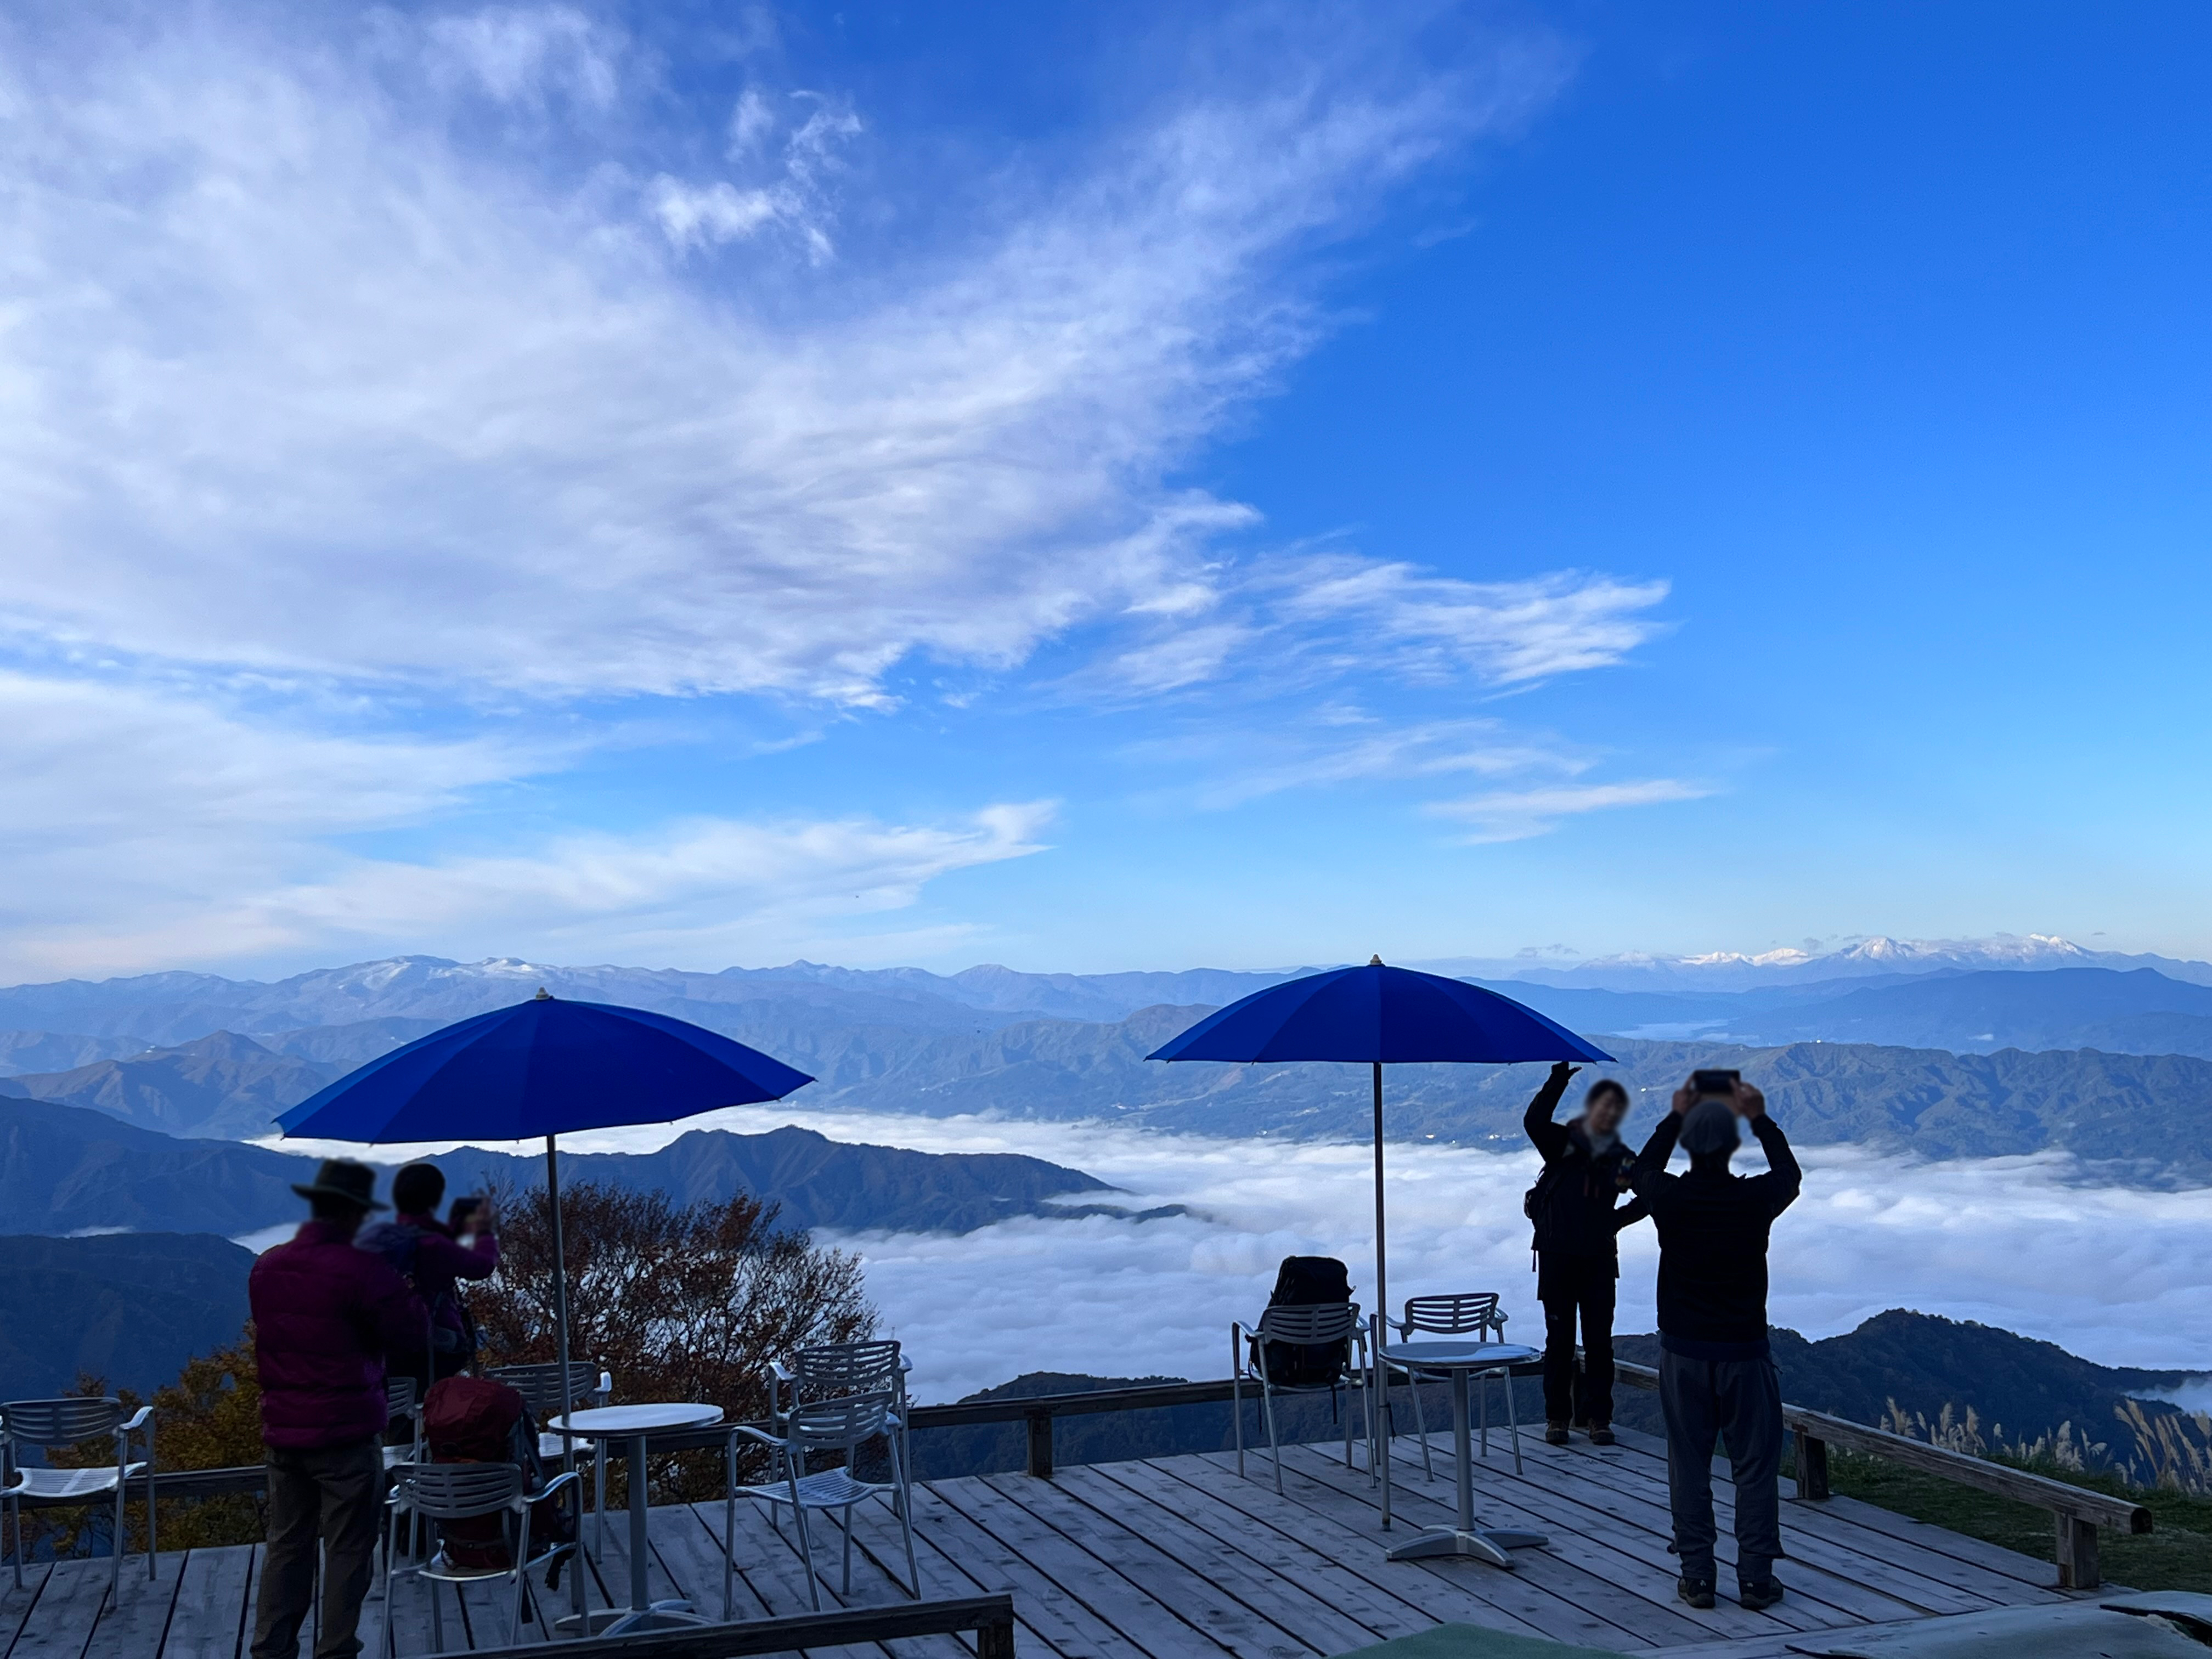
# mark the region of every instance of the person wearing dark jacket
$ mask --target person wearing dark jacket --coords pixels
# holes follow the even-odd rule
[[[372,1572],[385,1486],[380,1438],[386,1421],[385,1350],[421,1339],[427,1312],[404,1279],[376,1255],[356,1247],[355,1236],[374,1201],[374,1171],[357,1162],[325,1161],[313,1183],[293,1188],[312,1205],[311,1218],[290,1241],[260,1255],[249,1276],[266,1466],[268,1540],[257,1603],[252,1659],[294,1659],[313,1590],[318,1540],[325,1549],[324,1587],[315,1659],[355,1659],[362,1649],[356,1632]]]
[[[1566,1443],[1571,1422],[1583,1426],[1595,1443],[1610,1445],[1614,1368],[1611,1338],[1619,1269],[1617,1233],[1646,1213],[1640,1200],[1616,1209],[1616,1197],[1628,1184],[1632,1156],[1617,1133],[1630,1103],[1621,1084],[1606,1078],[1589,1085],[1580,1115],[1561,1125],[1552,1119],[1576,1067],[1558,1062],[1527,1109],[1523,1126],[1545,1164],[1529,1205],[1538,1267],[1538,1296],[1546,1316],[1543,1385],[1549,1443]],[[1577,1317],[1582,1328],[1583,1364],[1578,1372],[1576,1356]]]
[[[1661,1338],[1661,1395],[1668,1436],[1671,1508],[1680,1576],[1677,1595],[1694,1608],[1713,1607],[1716,1577],[1711,1465],[1717,1440],[1725,1442],[1735,1486],[1739,1600],[1748,1610],[1764,1609],[1784,1597],[1773,1565],[1781,1557],[1778,1481],[1783,1432],[1778,1377],[1768,1349],[1766,1252],[1771,1223],[1798,1195],[1802,1176],[1782,1130],[1767,1116],[1762,1092],[1738,1080],[1731,1096],[1698,1095],[1693,1082],[1675,1091],[1672,1113],[1658,1127],[1635,1163],[1632,1184],[1653,1217],[1661,1248],[1656,1301]],[[1738,1178],[1728,1166],[1741,1141],[1738,1118],[1749,1121],[1769,1165],[1766,1174]],[[1666,1171],[1677,1141],[1690,1156],[1690,1172],[1679,1177]]]
[[[457,1293],[457,1280],[481,1281],[493,1276],[499,1261],[494,1209],[487,1200],[465,1210],[465,1200],[456,1200],[453,1221],[441,1222],[434,1213],[445,1192],[445,1176],[434,1164],[407,1164],[394,1175],[391,1191],[395,1218],[362,1230],[356,1241],[359,1247],[376,1253],[408,1279],[428,1311],[426,1325],[407,1345],[392,1348],[386,1357],[390,1375],[414,1378],[418,1399],[425,1397],[434,1382],[466,1370],[476,1348],[475,1328]],[[464,1221],[470,1231],[471,1243],[459,1243]]]

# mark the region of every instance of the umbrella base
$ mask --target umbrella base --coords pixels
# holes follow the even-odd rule
[[[1507,1551],[1515,1548],[1542,1547],[1549,1541],[1546,1534],[1503,1529],[1462,1530],[1456,1528],[1437,1528],[1388,1551],[1386,1559],[1402,1560],[1454,1557],[1473,1558],[1509,1570],[1516,1565]]]

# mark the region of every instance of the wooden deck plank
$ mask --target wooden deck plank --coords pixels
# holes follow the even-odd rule
[[[805,1565],[799,1558],[796,1536],[778,1533],[763,1512],[765,1505],[748,1498],[736,1505],[736,1559],[738,1570],[754,1595],[778,1616],[812,1612]],[[720,1502],[695,1505],[691,1511],[717,1553],[720,1550],[726,1508]],[[881,1644],[866,1644],[809,1650],[813,1659],[887,1659]],[[835,1578],[824,1583],[817,1574],[823,1610],[832,1610],[845,1605],[837,1594]]]
[[[709,1531],[700,1511],[702,1505],[658,1506],[649,1512],[648,1536],[667,1573],[700,1613],[709,1618],[745,1620],[777,1616],[777,1613],[742,1572],[727,1572],[718,1531]],[[731,1588],[728,1611],[725,1613],[724,1587],[726,1581]]]
[[[246,1600],[253,1552],[250,1545],[193,1549],[184,1556],[176,1598],[161,1651],[161,1659],[240,1659],[251,1608]]]
[[[1182,1480],[1194,1498],[1203,1497],[1243,1515],[1291,1542],[1326,1546],[1327,1556],[1344,1570],[1417,1611],[1423,1628],[1438,1622],[1469,1623],[1525,1635],[1544,1636],[1543,1630],[1477,1596],[1463,1585],[1414,1563],[1388,1561],[1376,1536],[1301,1502],[1294,1496],[1277,1498],[1270,1483],[1237,1480],[1231,1473],[1191,1458],[1161,1459],[1151,1466],[1164,1476]]]
[[[143,1555],[125,1558],[116,1607],[102,1614],[95,1626],[90,1645],[105,1659],[155,1659],[161,1648],[176,1599],[185,1557],[182,1553],[156,1555],[155,1575],[149,1579]]]
[[[55,1562],[44,1588],[29,1613],[10,1650],[9,1659],[82,1659],[96,1626],[109,1586],[110,1565],[106,1559],[73,1558]]]
[[[1640,1470],[1595,1448],[1588,1457],[1563,1458],[1548,1447],[1552,1455],[1524,1479],[1499,1474],[1499,1486],[1523,1494],[1532,1507],[1563,1506],[1560,1512],[1570,1516],[1597,1510],[1635,1524],[1649,1540],[1650,1558],[1676,1571],[1666,1547],[1672,1537],[1671,1513],[1663,1491],[1650,1485]],[[1785,1510],[1782,1532],[1790,1563],[1790,1600],[1771,1612],[1779,1615],[1794,1605],[1798,1617],[1782,1620],[1804,1629],[1912,1618],[1929,1610],[1917,1601],[1875,1588],[1865,1581],[1863,1556],[1845,1566],[1805,1547]],[[1731,1569],[1737,1560],[1730,1511],[1716,1541],[1717,1563]],[[1723,1522],[1717,1495],[1716,1522]]]
[[[1547,1547],[1515,1551],[1513,1574],[1596,1609],[1605,1619],[1663,1642],[1709,1639],[1715,1634],[1760,1635],[1778,1627],[1776,1622],[1724,1602],[1706,1613],[1693,1612],[1674,1596],[1675,1577],[1669,1565],[1655,1565],[1668,1559],[1656,1544],[1648,1556],[1631,1543],[1626,1547],[1565,1531],[1553,1518],[1498,1497],[1494,1482],[1477,1497],[1477,1522],[1543,1533],[1553,1540]],[[1456,1524],[1456,1503],[1394,1486],[1394,1520],[1410,1534]],[[1359,1494],[1379,1508],[1380,1496],[1365,1488],[1363,1475]],[[1499,1570],[1469,1562],[1467,1569],[1492,1574]],[[1330,1468],[1326,1473],[1340,1478],[1340,1470]]]
[[[1586,1575],[1555,1561],[1549,1564],[1561,1571],[1504,1571],[1469,1562],[1448,1560],[1406,1563],[1522,1621],[1540,1635],[1566,1642],[1626,1650],[1662,1645],[1654,1637],[1666,1629],[1665,1620],[1652,1620],[1650,1628],[1637,1628],[1623,1619],[1617,1621],[1592,1603],[1598,1585]],[[1389,1544],[1413,1535],[1413,1531],[1385,1535],[1379,1531],[1379,1511],[1360,1474],[1344,1485],[1321,1477],[1286,1455],[1284,1475],[1286,1496],[1336,1521],[1364,1540],[1378,1562]],[[1233,1453],[1205,1454],[1230,1483],[1235,1483]],[[1272,1466],[1264,1474],[1256,1471],[1250,1483],[1273,1493]],[[1677,1639],[1691,1640],[1692,1626]],[[1340,1465],[1333,1466],[1340,1480],[1344,1474]]]
[[[1839,1496],[1816,1503],[1791,1503],[1784,1510],[1785,1524],[1794,1524],[1847,1543],[1860,1540],[1860,1528],[1878,1532],[1979,1570],[1962,1582],[1965,1586],[2004,1604],[2070,1599],[2057,1589],[2056,1565],[1899,1515],[1859,1500]],[[1618,1431],[1622,1446],[1646,1461],[1662,1489],[1666,1478],[1666,1447],[1662,1438],[1631,1431]],[[1577,1444],[1571,1449],[1582,1455],[1596,1455],[1601,1449]],[[1792,1482],[1784,1481],[1784,1493],[1791,1493]]]
[[[1318,1642],[1309,1641],[1269,1615],[1256,1613],[1215,1586],[1197,1569],[1115,1518],[1108,1518],[1051,1482],[1022,1475],[983,1476],[983,1482],[1054,1530],[1101,1569],[1120,1576],[1238,1659],[1297,1659],[1332,1650]]]
[[[1264,1523],[1202,1489],[1179,1480],[1147,1462],[1094,1465],[1094,1474],[1191,1520],[1267,1571],[1309,1589],[1382,1639],[1415,1633],[1437,1622],[1410,1604],[1381,1589],[1298,1537]]]
[[[1782,1528],[1785,1549],[1793,1564],[1806,1563],[1879,1589],[1924,1615],[1980,1611],[1990,1607],[2040,1599],[2034,1589],[1952,1558],[1929,1558],[1886,1534],[1824,1513],[1820,1505],[1790,1503],[1783,1506]],[[1628,1457],[1610,1465],[1613,1479],[1623,1490],[1638,1492],[1652,1504],[1664,1510],[1668,1503],[1664,1459]],[[1725,1480],[1715,1482],[1715,1515],[1721,1541],[1717,1553],[1733,1561],[1734,1493]],[[1586,1464],[1599,1454],[1599,1448],[1573,1454]],[[1547,1448],[1547,1455],[1557,1456],[1559,1449]]]
[[[49,1563],[30,1562],[21,1566],[22,1585],[19,1589],[15,1583],[15,1569],[11,1563],[0,1575],[0,1659],[6,1659],[25,1620],[40,1595],[51,1569]],[[12,1536],[7,1546],[12,1551]]]
[[[945,1529],[957,1518],[925,1488],[916,1488],[914,1540],[921,1599],[940,1599],[1014,1592],[1000,1574],[964,1556],[948,1553]],[[858,1544],[894,1577],[905,1571],[903,1539],[897,1516],[882,1505],[870,1505],[861,1511],[856,1534]],[[1017,1645],[1042,1659],[1073,1659],[1060,1644],[1044,1634],[1043,1621],[1030,1623],[1035,1598],[1024,1590],[1016,1607]],[[1094,1629],[1111,1644],[1117,1653],[1133,1655],[1136,1651],[1093,1620]],[[1087,1655],[1099,1650],[1099,1642],[1078,1640],[1078,1651]],[[976,1644],[973,1636],[954,1638],[971,1655]],[[1055,1602],[1064,1607],[1066,1598],[1055,1596]]]
[[[1575,1607],[1589,1608],[1607,1623],[1632,1632],[1660,1645],[1711,1638],[1712,1632],[1699,1615],[1677,1603],[1667,1605],[1612,1581],[1598,1566],[1577,1560],[1583,1541],[1577,1540],[1571,1551],[1554,1547],[1514,1552],[1515,1568],[1509,1573],[1476,1562],[1450,1562],[1451,1569],[1476,1575],[1488,1595],[1492,1578],[1538,1585]],[[1395,1522],[1410,1536],[1431,1525],[1455,1522],[1456,1507],[1394,1490]],[[1327,1460],[1301,1461],[1296,1453],[1289,1455],[1305,1474],[1327,1480],[1371,1511],[1380,1511],[1380,1492],[1369,1486],[1364,1474],[1346,1477],[1340,1466]],[[1487,1512],[1532,1530],[1545,1530],[1536,1517],[1523,1516],[1517,1509],[1492,1501],[1486,1489],[1478,1505],[1478,1520]],[[1667,1602],[1673,1603],[1670,1583]]]
[[[915,1514],[918,1549],[927,1546],[972,1579],[981,1593],[1014,1595],[1018,1618],[1036,1631],[1047,1646],[1065,1659],[1146,1659],[1145,1651],[1089,1606],[1024,1559],[1019,1553],[947,1503],[932,1485],[916,1487]]]
[[[1024,1507],[1012,1502],[978,1476],[933,1483],[933,1489],[948,1505],[1018,1554],[1033,1570],[1047,1577],[1103,1620],[1152,1659],[1185,1659],[1193,1653],[1215,1655],[1227,1651],[1206,1632],[1191,1625],[1139,1586],[1129,1583]]]
[[[1665,1537],[1600,1510],[1492,1471],[1485,1471],[1486,1480],[1476,1498],[1479,1523],[1544,1533],[1553,1540],[1549,1547],[1624,1594],[1659,1609],[1692,1618],[1711,1634],[1747,1638],[1853,1620],[1839,1613],[1819,1620],[1797,1608],[1790,1618],[1775,1616],[1781,1612],[1747,1612],[1723,1597],[1711,1611],[1698,1614],[1681,1606],[1676,1595],[1677,1566],[1664,1552]],[[1423,1527],[1455,1525],[1456,1499],[1438,1495],[1452,1490],[1440,1480],[1434,1487],[1419,1482],[1412,1492],[1394,1485],[1394,1504],[1407,1522]],[[1533,1552],[1516,1552],[1516,1559]]]
[[[1316,1593],[1308,1583],[1269,1565],[1257,1562],[1185,1513],[1158,1503],[1151,1496],[1085,1468],[1062,1470],[1053,1484],[1091,1508],[1103,1524],[1120,1524],[1194,1570],[1213,1587],[1325,1655],[1344,1652],[1383,1639],[1384,1632]]]

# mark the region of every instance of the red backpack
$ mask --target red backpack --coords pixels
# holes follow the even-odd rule
[[[423,1399],[423,1434],[433,1462],[511,1462],[521,1469],[527,1490],[541,1488],[545,1478],[538,1448],[538,1430],[520,1393],[495,1380],[458,1375],[435,1382]],[[454,1565],[471,1570],[504,1570],[513,1564],[504,1516],[495,1514],[440,1523],[445,1553]],[[531,1547],[533,1556],[551,1546],[574,1542],[576,1535],[574,1511],[553,1500],[540,1500],[531,1510]],[[549,1572],[548,1589],[556,1589],[563,1557],[556,1558]]]

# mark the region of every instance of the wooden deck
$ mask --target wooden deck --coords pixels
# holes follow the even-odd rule
[[[1416,1442],[1401,1439],[1394,1468],[1397,1531],[1381,1534],[1376,1493],[1320,1444],[1285,1452],[1285,1495],[1276,1496],[1264,1451],[1239,1481],[1231,1454],[1064,1468],[1048,1483],[1020,1474],[940,1480],[917,1490],[915,1533],[925,1596],[1012,1594],[1021,1651],[1045,1659],[1315,1659],[1455,1620],[1616,1650],[1776,1659],[1822,1631],[2016,1605],[2063,1603],[2053,1566],[1841,1498],[1783,1506],[1788,1600],[1765,1613],[1747,1613],[1731,1602],[1729,1487],[1719,1483],[1723,1601],[1711,1613],[1692,1613],[1674,1601],[1662,1447],[1646,1437],[1624,1433],[1620,1446],[1551,1448],[1525,1437],[1526,1477],[1516,1478],[1501,1435],[1477,1471],[1477,1514],[1485,1522],[1549,1533],[1550,1548],[1518,1552],[1513,1573],[1466,1561],[1388,1563],[1385,1545],[1451,1516],[1447,1442],[1438,1436],[1438,1480],[1422,1480]],[[0,1659],[245,1659],[259,1549],[240,1547],[163,1555],[152,1583],[139,1557],[125,1564],[121,1609],[100,1616],[106,1564],[76,1560],[31,1571],[21,1593],[0,1572]],[[692,1597],[703,1613],[720,1610],[722,1505],[658,1507],[651,1516],[653,1595]],[[738,1619],[807,1611],[804,1567],[763,1510],[738,1506]],[[856,1524],[853,1605],[878,1605],[903,1597],[896,1519],[877,1504]],[[506,1645],[506,1604],[494,1591],[441,1589],[448,1649]],[[395,1596],[398,1652],[411,1656],[433,1651],[427,1590],[418,1583]],[[960,1659],[972,1650],[945,1636],[836,1651],[843,1659]],[[625,1526],[609,1526],[609,1557],[587,1581],[592,1606],[626,1600]],[[825,1607],[838,1607],[836,1528],[827,1521],[816,1534]],[[368,1656],[378,1653],[386,1609],[374,1591],[362,1630]],[[567,1585],[544,1612],[567,1612]],[[542,1617],[522,1638],[544,1639]]]

